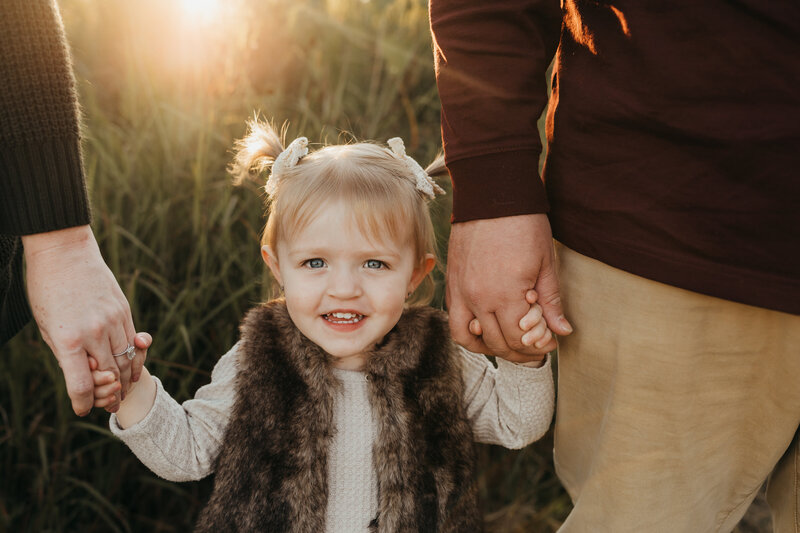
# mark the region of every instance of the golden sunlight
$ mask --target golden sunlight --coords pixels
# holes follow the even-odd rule
[[[199,23],[208,23],[214,20],[219,13],[221,7],[220,0],[181,0],[180,5],[187,18]]]

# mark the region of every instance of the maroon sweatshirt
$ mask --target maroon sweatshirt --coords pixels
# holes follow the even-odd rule
[[[548,211],[555,238],[578,252],[634,274],[682,288],[751,305],[800,314],[800,2],[793,0],[661,0],[577,1],[508,0],[430,0],[445,155],[454,185],[454,222]],[[541,146],[536,121],[548,102],[545,73],[554,56],[552,87],[547,119],[548,148],[542,182],[536,169]]]

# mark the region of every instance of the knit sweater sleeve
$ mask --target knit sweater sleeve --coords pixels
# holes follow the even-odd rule
[[[8,0],[3,2],[0,32],[0,233],[11,235],[24,235],[89,224],[90,212],[82,165],[79,126],[79,114],[75,84],[66,39],[55,0]]]
[[[430,17],[433,36],[437,84],[442,105],[441,120],[445,158],[453,183],[453,222],[477,219],[546,212],[548,207],[542,183],[538,176],[538,160],[542,148],[537,123],[547,101],[546,72],[557,47],[561,28],[560,3],[556,0],[430,0]]]
[[[200,479],[212,473],[214,464],[228,423],[235,399],[235,384],[238,367],[238,344],[219,360],[212,372],[212,381],[198,390],[194,398],[179,404],[165,391],[160,381],[156,377],[157,391],[154,405],[146,417],[137,424],[127,429],[120,428],[116,415],[112,414],[109,423],[111,431],[120,438],[148,468],[161,477],[173,481],[187,481]]]
[[[472,353],[462,348],[463,361],[464,402],[476,441],[484,443],[501,445],[511,449],[520,449],[542,437],[548,430],[552,419],[554,407],[554,386],[549,355],[545,364],[538,368],[516,365],[498,357],[496,369],[484,355]]]

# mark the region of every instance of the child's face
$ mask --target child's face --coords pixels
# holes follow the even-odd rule
[[[362,369],[366,361],[366,353],[394,327],[402,313],[407,294],[413,291],[435,265],[431,254],[418,263],[411,240],[396,242],[388,238],[381,242],[374,242],[361,232],[344,204],[337,203],[325,207],[303,231],[296,234],[287,242],[279,242],[275,250],[266,245],[262,249],[262,255],[278,281],[283,287],[288,311],[294,323],[304,335],[335,358],[337,368]]]

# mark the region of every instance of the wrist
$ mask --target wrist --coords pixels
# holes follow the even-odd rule
[[[141,373],[140,378],[136,383],[136,386],[129,390],[116,413],[119,425],[124,429],[128,428],[136,424],[142,420],[148,415],[154,404],[157,392],[157,386],[155,381],[144,366]]]
[[[94,235],[89,225],[84,225],[47,232],[27,235],[21,237],[26,258],[30,258],[39,253],[57,249],[68,248],[84,248],[92,245],[96,246]]]
[[[546,355],[541,358],[542,359],[514,363],[515,365],[520,366],[531,368],[541,368],[545,363],[547,359]]]

